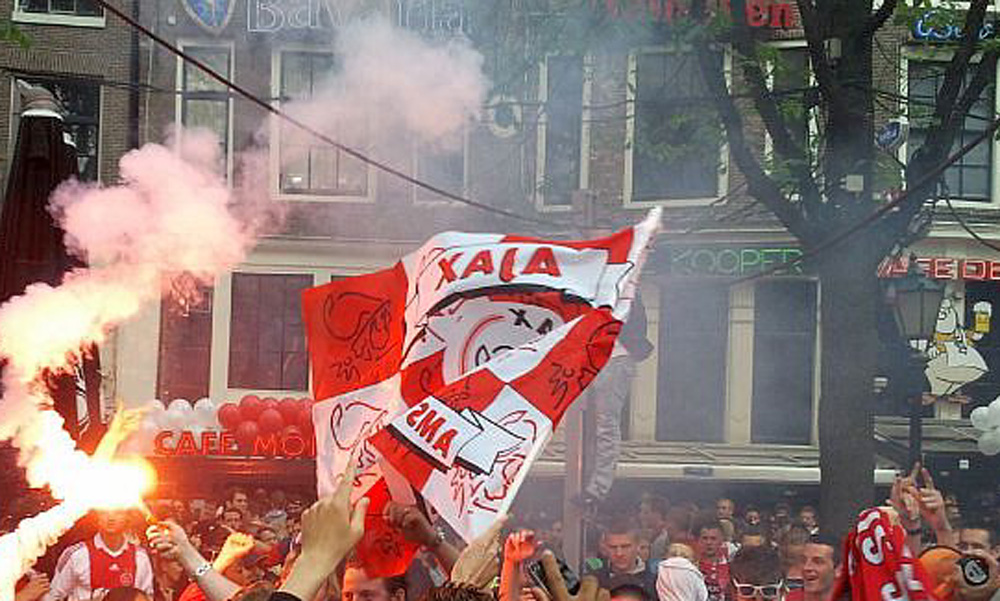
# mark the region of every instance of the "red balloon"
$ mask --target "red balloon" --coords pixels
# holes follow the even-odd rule
[[[272,397],[267,397],[261,400],[265,409],[271,408],[277,409],[278,405],[278,401]]]
[[[281,413],[276,409],[272,408],[268,408],[263,410],[258,417],[257,423],[262,434],[269,434],[278,432],[285,426]]]
[[[279,402],[277,408],[286,424],[293,424],[297,422],[300,406],[298,400],[291,398],[285,398]]]
[[[297,424],[304,434],[305,433],[312,432],[314,427],[313,424],[312,408],[307,408],[299,412],[298,418],[298,422]]]
[[[255,395],[246,395],[241,400],[239,406],[241,417],[243,421],[255,421],[264,408],[263,403],[260,398]]]
[[[291,436],[297,436],[303,438],[301,430],[297,426],[293,425],[287,425],[281,432],[281,438],[287,438]]]
[[[237,428],[234,436],[237,442],[238,447],[243,453],[248,454],[252,452],[256,440],[260,432],[258,425],[252,421],[243,421]]]
[[[217,413],[219,422],[224,429],[232,431],[238,427],[242,419],[239,407],[233,403],[225,403],[219,408]]]

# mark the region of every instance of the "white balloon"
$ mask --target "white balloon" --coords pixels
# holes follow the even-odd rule
[[[215,410],[215,404],[211,399],[207,397],[203,397],[194,403],[193,409],[197,412],[198,411],[202,411]]]
[[[990,412],[987,407],[978,407],[970,413],[970,418],[972,426],[978,430],[985,431],[990,429],[990,417],[989,419]]]
[[[189,413],[193,412],[193,408],[189,402],[185,399],[174,399],[170,404],[168,408],[168,413],[178,412],[179,413]]]
[[[990,456],[1000,454],[1000,429],[993,429],[983,434],[978,441],[978,449],[984,454]]]
[[[198,400],[195,404],[194,408],[195,418],[195,422],[205,429],[217,429],[218,425],[217,416],[217,409],[213,401],[207,397]]]
[[[194,422],[193,415],[189,412],[168,411],[164,416],[161,422],[162,429],[178,432],[189,428]]]

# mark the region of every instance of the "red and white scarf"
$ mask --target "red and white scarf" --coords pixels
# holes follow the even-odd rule
[[[844,569],[837,583],[832,599],[839,599],[848,593],[852,601],[882,601],[886,600],[913,601],[934,600],[930,579],[905,543],[906,535],[902,527],[893,523],[888,513],[880,509],[869,509],[862,513],[856,526],[848,535],[844,548]]]

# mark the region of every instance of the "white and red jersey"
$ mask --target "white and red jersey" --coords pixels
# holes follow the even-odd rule
[[[95,590],[123,587],[133,587],[143,591],[152,598],[153,592],[153,571],[150,559],[145,549],[129,542],[116,551],[112,551],[98,533],[94,538],[69,547],[61,555],[48,593],[43,601],[89,601]]]

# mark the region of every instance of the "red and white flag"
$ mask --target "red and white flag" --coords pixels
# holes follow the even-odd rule
[[[493,234],[442,233],[387,270],[334,282],[303,292],[303,306],[317,403],[314,407],[319,494],[331,493],[352,454],[359,460],[354,496],[367,494],[375,500],[412,501],[411,486],[462,536],[470,541],[508,510],[534,459],[538,456],[565,412],[607,361],[631,303],[646,249],[659,227],[660,211],[655,208],[642,223],[602,239],[568,242]],[[388,558],[412,551],[375,523],[368,546],[388,551]],[[368,512],[378,514],[377,503]]]

